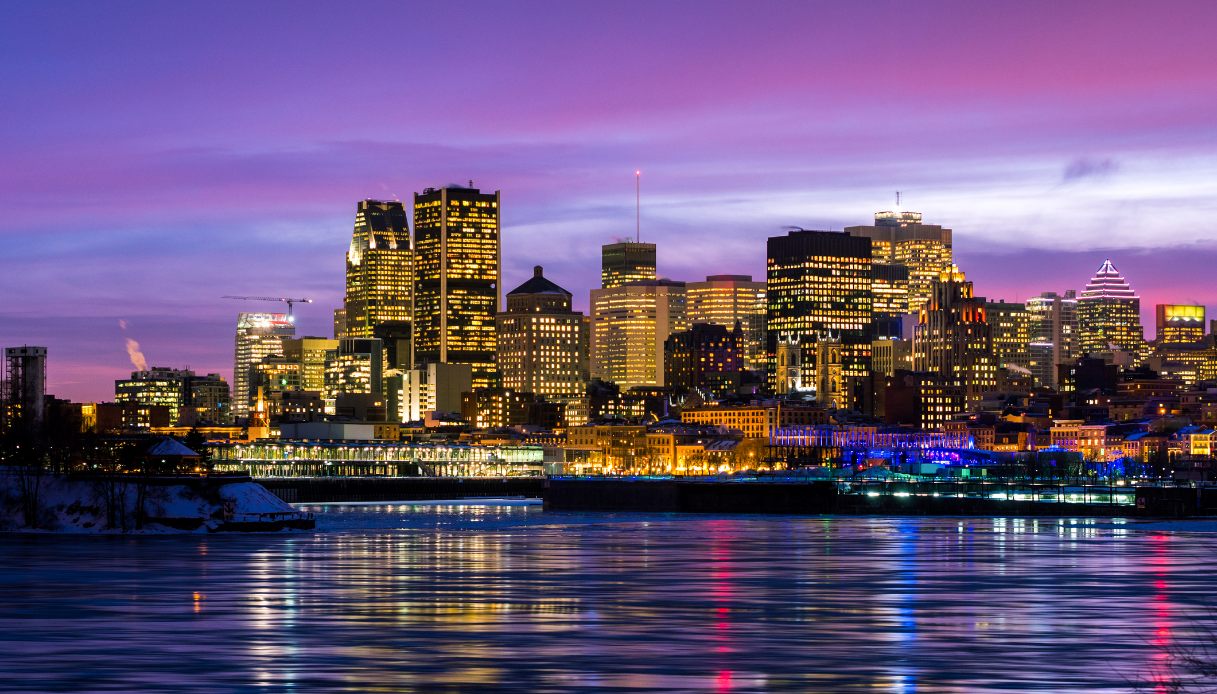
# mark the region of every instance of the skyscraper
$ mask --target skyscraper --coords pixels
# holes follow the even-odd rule
[[[602,246],[602,288],[614,288],[629,282],[651,280],[656,280],[656,245],[652,243],[622,241]]]
[[[1075,357],[1077,332],[1077,295],[1075,290],[1068,290],[1062,295],[1052,292],[1044,292],[1039,296],[1028,299],[1025,303],[1030,321],[1029,342],[1029,366],[1036,385],[1044,387],[1059,388],[1059,366],[1069,362]]]
[[[894,263],[877,263],[872,264],[873,278],[872,284],[874,337],[878,339],[898,339],[902,337],[902,320],[910,311],[909,284],[909,271],[906,266]]]
[[[1186,344],[1198,342],[1204,338],[1205,324],[1205,307],[1200,305],[1179,305],[1157,304],[1155,308],[1156,326],[1156,343],[1161,344]]]
[[[251,369],[266,357],[272,355],[282,355],[284,351],[283,339],[293,337],[295,332],[294,324],[285,313],[253,313],[241,312],[238,317],[235,339],[235,355],[233,381],[232,412],[235,417],[247,417],[250,411],[251,399],[255,394],[251,388]]]
[[[407,216],[403,204],[397,201],[362,200],[358,203],[351,243],[346,257],[346,289],[341,337],[372,338],[376,327],[387,322],[407,323],[411,320],[412,302],[412,254]]]
[[[989,301],[985,304],[987,321],[991,327],[993,348],[997,368],[1005,368],[1030,375],[1031,316],[1025,303],[998,301]]]
[[[496,316],[498,368],[503,388],[542,395],[552,399],[572,399],[584,395],[585,385],[581,372],[580,337],[583,315],[572,310],[571,293],[544,277],[542,266],[536,266],[532,277],[506,295],[507,310]]]
[[[736,390],[740,383],[740,372],[743,367],[742,349],[743,333],[739,324],[730,329],[719,324],[695,323],[687,330],[673,333],[666,339],[664,362],[666,386],[684,390],[701,390],[717,397],[722,397]]]
[[[745,368],[755,370],[763,369],[767,363],[765,335],[766,313],[766,283],[753,281],[751,275],[711,275],[703,282],[690,282],[686,284],[688,321],[691,325],[703,323],[722,326],[730,332],[738,322],[741,329],[742,341],[741,349]]]
[[[768,350],[777,359],[779,344],[799,346],[802,356],[785,354],[785,365],[798,361],[802,366],[801,378],[778,378],[775,383],[800,381],[804,386],[815,382],[815,344],[820,338],[840,339],[842,374],[844,378],[860,379],[868,376],[870,371],[869,354],[873,314],[871,241],[867,237],[835,232],[798,230],[783,236],[769,238],[767,246],[767,328]],[[787,367],[780,363],[776,374]]]
[[[914,334],[914,366],[916,370],[937,374],[942,385],[958,391],[962,396],[961,401],[952,403],[948,411],[961,412],[979,405],[983,393],[996,387],[996,366],[993,349],[992,328],[988,321],[985,299],[974,296],[972,284],[958,268],[952,268],[932,284],[930,300],[920,308]]]
[[[622,390],[637,386],[664,386],[664,342],[672,333],[687,329],[686,287],[684,282],[665,280],[634,281],[614,288],[592,289],[591,376],[616,383]]]
[[[914,312],[931,297],[931,284],[944,272],[949,272],[953,264],[952,231],[939,225],[923,224],[921,212],[903,211],[884,211],[875,214],[875,224],[870,226],[852,226],[845,229],[846,233],[871,239],[873,246],[872,256],[875,262],[904,265],[909,271],[909,310]]]
[[[476,188],[451,185],[443,188],[429,188],[414,196],[415,250],[414,362],[468,363],[473,367],[473,386],[477,388],[497,385],[495,315],[499,311],[500,257],[499,192],[483,193]]]
[[[1135,355],[1142,355],[1145,348],[1144,331],[1141,323],[1139,298],[1108,258],[1100,267],[1081,294],[1078,305],[1079,351],[1082,356],[1117,349]]]

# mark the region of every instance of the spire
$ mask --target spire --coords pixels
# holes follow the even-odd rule
[[[1108,299],[1135,299],[1139,298],[1108,257],[1102,264],[1091,279],[1082,293],[1080,299],[1085,300]]]

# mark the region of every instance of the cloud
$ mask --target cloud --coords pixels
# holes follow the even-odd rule
[[[1064,168],[1062,182],[1071,182],[1086,178],[1105,177],[1115,172],[1119,167],[1118,162],[1110,158],[1095,159],[1080,157],[1073,160]]]

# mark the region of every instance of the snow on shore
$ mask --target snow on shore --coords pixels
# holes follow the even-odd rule
[[[193,479],[180,483],[164,482],[145,483],[136,477],[80,478],[46,475],[37,480],[37,523],[33,528],[26,523],[26,495],[22,490],[31,486],[30,481],[6,471],[0,471],[0,530],[78,533],[108,533],[139,532],[144,533],[211,532],[221,528],[226,521],[247,521],[263,518],[270,514],[294,514],[295,509],[255,482]],[[142,502],[145,521],[142,528],[138,528],[136,509]]]

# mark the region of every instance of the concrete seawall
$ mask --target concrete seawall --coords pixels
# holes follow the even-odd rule
[[[256,480],[281,499],[289,503],[308,503],[431,500],[510,497],[541,498],[544,480],[540,478],[441,478],[419,477],[316,477],[312,478],[261,478]]]

